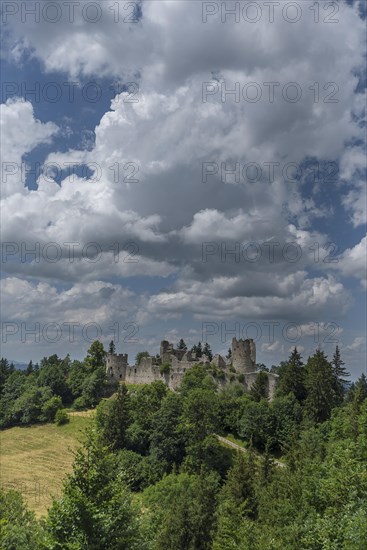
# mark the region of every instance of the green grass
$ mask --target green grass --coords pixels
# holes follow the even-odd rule
[[[53,424],[45,424],[26,427],[15,427],[2,431],[0,435],[1,445],[0,471],[1,475],[1,486],[5,489],[13,488],[22,494],[31,510],[35,512],[37,517],[45,515],[51,504],[53,498],[59,496],[61,492],[63,479],[71,470],[74,457],[73,452],[81,445],[85,429],[91,422],[91,411],[83,413],[71,413],[70,418],[70,423],[60,426]]]

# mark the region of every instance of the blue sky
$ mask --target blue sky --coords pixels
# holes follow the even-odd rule
[[[362,3],[339,2],[335,23],[326,23],[329,2],[320,2],[320,21],[299,1],[300,20],[292,23],[293,12],[277,12],[273,23],[263,2],[257,2],[262,16],[254,23],[221,14],[221,3],[213,3],[219,12],[204,19],[205,2],[138,2],[135,22],[126,21],[127,2],[119,2],[119,19],[114,21],[113,1],[100,2],[100,21],[92,24],[81,10],[89,2],[81,2],[72,24],[60,4],[61,21],[52,25],[41,11],[39,21],[22,20],[21,3],[17,14],[7,13],[2,63],[3,86],[1,91],[3,164],[2,209],[3,255],[2,275],[3,319],[2,354],[18,361],[38,360],[51,352],[83,358],[96,326],[105,344],[119,327],[119,352],[128,352],[131,359],[144,348],[155,354],[163,337],[175,342],[183,336],[190,345],[207,337],[215,352],[227,351],[232,335],[256,337],[258,361],[270,366],[286,358],[295,342],[306,358],[319,345],[331,355],[337,342],[354,377],[361,373],[366,362],[365,324],[366,254],[365,75],[364,15]],[[263,170],[256,182],[244,181],[242,169],[250,164]],[[242,252],[249,243],[257,243],[262,256],[250,262]],[[240,166],[240,181],[221,177],[222,162],[229,169]],[[288,246],[302,250],[298,262],[288,261],[283,252]],[[210,162],[219,169],[203,182],[203,166]],[[301,176],[285,178],[283,169],[294,164]],[[277,163],[271,183],[265,177],[267,163]],[[297,326],[301,337],[291,340],[286,328]],[[250,88],[260,90],[259,102],[248,100]],[[216,251],[203,261],[205,242]],[[274,101],[268,101],[269,82],[275,83]],[[302,96],[296,103],[288,100],[297,88]],[[42,175],[45,166],[64,167]],[[274,323],[274,337],[269,338],[268,322]],[[68,328],[72,322],[76,326],[73,342]],[[238,257],[222,253],[239,248]],[[315,325],[321,326],[320,337],[315,341]],[[240,96],[220,93],[240,89]],[[320,174],[316,181],[312,174],[317,166]],[[274,260],[269,255],[270,245],[275,249]],[[35,249],[33,257],[24,250]],[[336,176],[329,182],[330,169]],[[319,99],[314,98],[317,83]],[[37,88],[39,96],[28,91]]]

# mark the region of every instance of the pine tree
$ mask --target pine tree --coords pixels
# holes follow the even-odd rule
[[[307,393],[305,404],[306,411],[309,418],[317,422],[321,422],[327,420],[330,416],[331,411],[336,402],[334,376],[332,366],[323,352],[319,348],[313,356],[309,357],[306,367],[306,378],[305,382]]]
[[[336,399],[337,404],[341,404],[343,402],[348,382],[347,378],[351,375],[346,369],[340,355],[340,351],[338,346],[337,346],[331,362],[334,376],[334,388]]]
[[[268,377],[266,371],[260,371],[257,375],[255,381],[250,390],[250,393],[258,403],[261,399],[267,398],[268,394]]]
[[[109,344],[109,349],[108,353],[111,354],[115,354],[116,350],[116,348],[113,340],[111,340],[111,342]]]
[[[366,398],[367,400],[367,378],[366,376],[363,372],[362,374],[358,379],[355,385],[355,389],[353,401],[359,404],[361,404]]]
[[[219,475],[215,472],[211,472],[202,467],[200,470],[197,480],[195,494],[194,509],[196,513],[196,520],[194,525],[193,534],[192,548],[207,550],[212,548],[211,540],[215,519],[215,512],[217,501],[217,495],[219,487]]]
[[[10,373],[10,369],[8,361],[6,358],[1,358],[0,363],[0,394],[2,390],[6,380]]]
[[[204,346],[203,353],[204,354],[209,358],[209,361],[212,361],[213,357],[213,354],[210,345],[206,342]]]
[[[33,373],[34,371],[33,363],[31,359],[28,365],[26,370],[26,374],[29,375]]]
[[[348,401],[352,402],[351,403],[351,416],[350,420],[354,439],[355,443],[358,441],[359,431],[359,424],[358,420],[362,404],[367,397],[367,379],[364,373],[363,373],[356,382],[355,384],[352,384],[348,394],[347,395]]]
[[[201,358],[202,356],[203,351],[202,350],[202,345],[200,341],[199,340],[198,344],[193,346],[191,350],[192,353],[196,354],[196,358]]]
[[[252,518],[256,517],[257,504],[255,488],[256,469],[255,462],[255,458],[252,446],[251,444],[246,454],[240,451],[236,452],[233,465],[229,471],[225,485],[224,492],[225,498],[231,500],[240,511]]]
[[[305,371],[300,353],[298,352],[296,346],[290,356],[287,362],[282,365],[280,372],[280,378],[277,390],[277,396],[285,396],[291,393],[295,396],[298,401],[302,402],[306,398],[305,379]]]
[[[116,471],[115,460],[113,456],[94,433],[90,431],[84,447],[77,450],[73,466],[73,472],[66,478],[62,498],[53,501],[47,520],[47,544],[34,546],[13,543],[7,548],[33,548],[94,549],[129,549],[146,548],[141,530],[141,524],[138,518],[138,510],[132,503],[131,494],[123,479],[121,473]]]
[[[197,347],[197,357],[201,358],[202,356],[202,345],[200,341],[199,340]]]
[[[177,349],[181,350],[185,350],[185,351],[187,350],[187,346],[184,340],[184,339],[181,338],[178,344],[177,345]]]
[[[266,484],[268,483],[271,477],[274,467],[274,463],[271,456],[269,452],[269,445],[267,444],[265,448],[265,454],[264,452],[262,463],[261,462],[260,478],[263,483]]]
[[[130,405],[130,398],[126,384],[120,384],[116,398],[101,405],[100,406],[97,411],[97,424],[100,428],[100,432],[106,444],[110,446],[113,450],[125,448],[126,442],[126,435],[127,429],[130,423],[131,408]]]

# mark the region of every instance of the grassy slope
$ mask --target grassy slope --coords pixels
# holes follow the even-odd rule
[[[38,517],[45,515],[53,497],[59,496],[62,485],[62,480],[66,473],[70,472],[73,461],[73,452],[80,444],[83,438],[84,429],[90,424],[90,413],[72,413],[69,424],[62,426],[51,424],[35,425],[28,427],[15,427],[2,431],[0,435],[1,443],[1,455],[0,462],[1,484],[5,489],[13,488],[21,492],[28,504],[30,509],[34,511]]]

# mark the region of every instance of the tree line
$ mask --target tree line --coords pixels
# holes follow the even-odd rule
[[[18,370],[5,358],[0,359],[0,428],[5,428],[17,425],[28,425],[39,422],[51,422],[55,420],[56,416],[63,408],[72,406],[77,410],[96,406],[105,393],[106,387],[106,379],[104,361],[106,353],[100,341],[94,341],[90,347],[83,361],[71,360],[68,354],[63,360],[55,354],[41,359],[40,364],[33,365],[31,360],[26,370]],[[59,414],[60,418],[65,419],[65,415]]]

